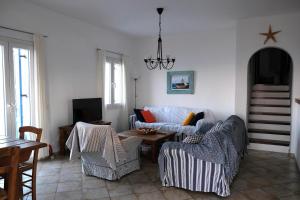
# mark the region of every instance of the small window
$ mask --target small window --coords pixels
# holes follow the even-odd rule
[[[105,68],[105,101],[107,105],[120,105],[122,102],[123,89],[122,85],[123,79],[121,59],[109,58],[106,59]]]

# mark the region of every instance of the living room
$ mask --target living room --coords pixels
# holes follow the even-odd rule
[[[142,186],[135,183],[147,185],[141,180],[155,178],[155,190],[150,186],[146,192],[163,199],[175,198],[172,193],[177,194],[178,199],[217,198],[219,196],[200,192],[190,194],[188,190],[168,190],[161,186],[161,182],[157,180],[158,164],[153,164],[149,159],[142,157],[142,171],[134,172],[115,182],[110,182],[99,179],[93,182],[99,187],[98,196],[87,196],[84,186],[76,184],[58,192],[60,181],[57,173],[66,173],[68,167],[73,166],[75,176],[66,176],[65,180],[72,182],[79,180],[83,182],[78,162],[67,161],[68,157],[61,158],[58,154],[60,148],[58,127],[73,124],[73,99],[96,98],[101,97],[104,104],[102,108],[102,120],[109,122],[116,132],[121,132],[129,129],[128,123],[129,115],[134,114],[133,109],[148,106],[168,106],[207,109],[212,112],[216,120],[226,121],[231,115],[238,115],[248,126],[249,100],[249,61],[256,52],[266,48],[278,48],[288,53],[292,60],[290,91],[289,135],[271,136],[288,142],[287,146],[268,144],[249,144],[250,156],[241,161],[242,170],[233,183],[246,184],[239,178],[247,175],[247,167],[253,168],[262,167],[254,164],[261,157],[261,162],[283,157],[282,165],[289,162],[298,163],[298,171],[291,171],[293,187],[299,188],[300,144],[299,105],[295,100],[300,97],[299,59],[300,51],[299,33],[300,5],[296,0],[281,1],[277,0],[255,1],[250,2],[233,0],[223,1],[199,1],[184,2],[164,0],[160,1],[87,1],[5,0],[0,0],[0,42],[6,41],[6,37],[18,40],[32,40],[32,34],[39,34],[44,42],[45,75],[44,79],[46,105],[42,109],[47,122],[43,129],[42,141],[48,144],[47,150],[40,150],[40,154],[47,155],[50,146],[54,159],[47,162],[41,160],[41,169],[54,168],[46,175],[59,179],[48,182],[38,174],[37,183],[38,199],[75,199],[76,195],[80,199],[148,199],[147,195],[140,195],[133,187]],[[121,107],[109,106],[105,97],[105,81],[100,68],[103,51],[108,55],[117,59],[125,57],[127,74],[126,87],[126,114]],[[239,190],[233,190],[232,196],[238,199],[245,198],[299,199],[299,189],[291,190],[273,182],[266,185],[249,181],[256,186],[243,193]],[[159,69],[149,70],[146,66],[144,58],[156,56],[159,29],[158,25],[159,19],[156,11],[158,7],[163,7],[161,26],[163,56],[169,55],[176,58],[172,70]],[[168,94],[168,72],[193,71],[193,94]],[[124,190],[133,192],[121,192],[119,196],[110,195],[110,189],[122,182],[129,183],[121,186]],[[275,188],[290,191],[276,196],[270,190]],[[265,43],[267,36],[260,33],[268,33],[271,25],[271,33],[278,32]],[[1,135],[10,135],[3,127]],[[249,198],[251,192],[258,193]],[[155,172],[150,168],[156,168]],[[96,188],[92,187],[94,193]]]

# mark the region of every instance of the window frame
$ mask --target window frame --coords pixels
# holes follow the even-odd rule
[[[105,62],[105,66],[107,62],[108,63],[110,64],[110,83],[108,85],[109,88],[104,88],[109,90],[109,97],[108,95],[109,100],[106,102],[108,102],[106,106],[109,108],[117,108],[121,107],[122,104],[120,103],[116,103],[115,92],[115,85],[114,87],[115,81],[115,75],[114,71],[115,69],[115,65],[117,64],[121,66],[122,66],[122,62],[121,58],[116,58],[108,56],[107,55]],[[120,75],[123,76],[123,74]],[[121,73],[123,73],[122,71]]]

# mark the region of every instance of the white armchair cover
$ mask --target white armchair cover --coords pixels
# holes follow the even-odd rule
[[[131,137],[125,140],[121,141],[113,128],[107,125],[96,125],[78,122],[72,131],[66,143],[67,146],[70,150],[70,159],[81,157],[83,170],[86,175],[90,175],[111,180],[115,180],[121,178],[122,176],[140,168],[138,147],[141,142],[141,139],[135,137]]]

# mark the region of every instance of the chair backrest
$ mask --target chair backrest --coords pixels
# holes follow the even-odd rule
[[[19,130],[20,135],[20,139],[24,139],[25,133],[25,132],[30,133],[32,133],[36,135],[36,140],[34,141],[39,142],[40,142],[42,135],[42,129],[40,128],[38,128],[30,126],[22,126],[24,127],[20,127]],[[39,149],[35,149],[37,150],[34,150],[33,162],[35,163],[37,162]]]
[[[17,187],[17,182],[18,164],[19,160],[20,148],[18,147],[6,147],[8,148],[4,148],[0,149],[0,174],[4,174],[8,175],[8,185],[7,198],[10,200],[14,200],[16,199]]]
[[[40,142],[42,134],[42,129],[40,128],[38,128],[30,126],[23,126],[25,127],[20,127],[19,130],[20,135],[20,139],[24,139],[25,132],[32,133],[36,135],[36,142]]]

